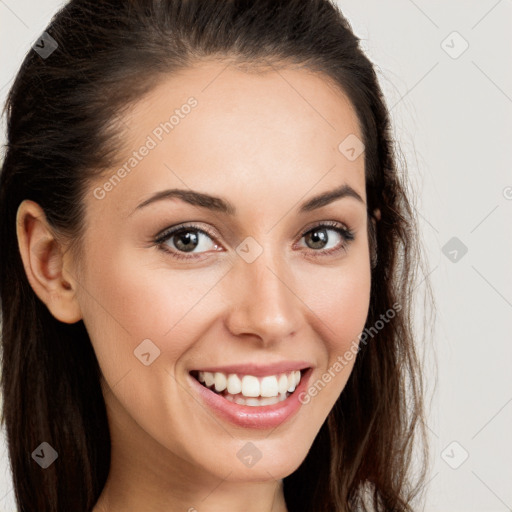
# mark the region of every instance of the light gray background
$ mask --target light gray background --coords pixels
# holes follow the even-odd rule
[[[512,0],[445,1],[407,0],[339,0],[340,5],[378,70],[413,187],[437,308],[435,335],[426,341],[435,348],[429,361],[438,360],[437,386],[433,363],[426,361],[428,390],[433,398],[427,422],[432,446],[432,466],[425,510],[429,512],[512,511],[512,342],[509,323],[512,318],[512,173],[511,168],[512,114]],[[54,0],[0,0],[0,102],[3,107],[6,93],[23,58],[56,11],[64,3]],[[12,486],[4,441],[0,435],[0,511],[15,511]],[[466,246],[469,251],[454,262],[442,250],[453,236]],[[5,128],[2,124],[2,145],[5,141]]]

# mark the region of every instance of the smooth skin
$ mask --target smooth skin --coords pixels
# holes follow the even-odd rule
[[[286,512],[282,480],[300,466],[353,369],[355,358],[289,420],[273,429],[246,429],[225,421],[204,406],[188,380],[188,371],[202,367],[250,362],[264,364],[285,360],[307,360],[314,368],[310,384],[321,378],[359,337],[367,318],[370,295],[370,262],[367,232],[364,155],[351,161],[337,147],[350,133],[362,138],[355,112],[345,95],[322,76],[299,68],[248,72],[219,61],[205,61],[163,81],[123,114],[125,150],[119,156],[119,167],[143,145],[155,129],[193,96],[198,104],[158,143],[144,158],[100,200],[93,193],[118,171],[114,166],[92,185],[86,200],[86,236],[83,267],[74,260],[62,239],[58,240],[38,204],[26,199],[19,207],[17,221],[19,247],[30,285],[56,319],[69,324],[83,319],[102,370],[104,393],[112,439],[112,461],[108,481],[93,512],[195,512]],[[156,192],[173,188],[197,191],[225,198],[237,209],[233,217],[176,199],[161,200],[139,209],[135,207]],[[189,253],[176,235],[166,240],[160,249],[153,240],[167,228],[190,222],[214,233],[214,237],[188,230],[199,238]],[[315,195],[349,184],[363,198],[344,197],[317,209],[298,215],[298,206]],[[324,245],[305,233],[328,220],[353,230],[355,239],[349,243],[331,227],[323,227]],[[133,352],[147,338],[161,351],[150,365],[142,364]],[[250,264],[235,250],[250,236],[263,252]],[[250,441],[261,451],[261,459],[249,468],[236,455]],[[342,249],[330,255],[325,252],[338,246]],[[175,259],[173,252],[191,259]]]

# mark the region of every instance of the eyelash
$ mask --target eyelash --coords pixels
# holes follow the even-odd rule
[[[179,251],[171,250],[164,244],[175,235],[180,232],[195,231],[206,235],[215,241],[215,235],[210,230],[201,228],[193,224],[189,225],[182,225],[168,229],[155,238],[154,243],[159,249],[169,254],[174,258],[182,260],[191,260],[203,257],[201,254],[191,255],[187,255]],[[340,246],[326,250],[311,250],[316,254],[312,257],[324,257],[336,254],[342,251],[347,251],[349,245],[355,238],[355,234],[350,228],[341,227],[339,223],[332,221],[324,221],[310,228],[306,231],[302,233],[300,239],[311,232],[325,227],[335,231],[344,239]]]

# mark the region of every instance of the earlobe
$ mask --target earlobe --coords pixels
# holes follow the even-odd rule
[[[76,283],[64,277],[65,254],[47,221],[43,210],[38,204],[30,200],[24,200],[18,207],[16,222],[16,229],[20,253],[27,277],[32,288],[41,301],[45,303],[52,315],[59,321],[72,324],[78,321],[82,318],[81,310],[76,295]],[[66,276],[71,274],[66,271]]]

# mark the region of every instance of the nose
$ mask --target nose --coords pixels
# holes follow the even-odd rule
[[[227,318],[227,327],[234,336],[251,336],[259,338],[259,344],[266,346],[291,337],[299,330],[302,317],[301,310],[306,306],[294,289],[293,274],[279,257],[265,249],[255,261],[248,263],[242,259],[236,261],[232,270],[228,286],[230,298],[227,302],[230,306]]]

